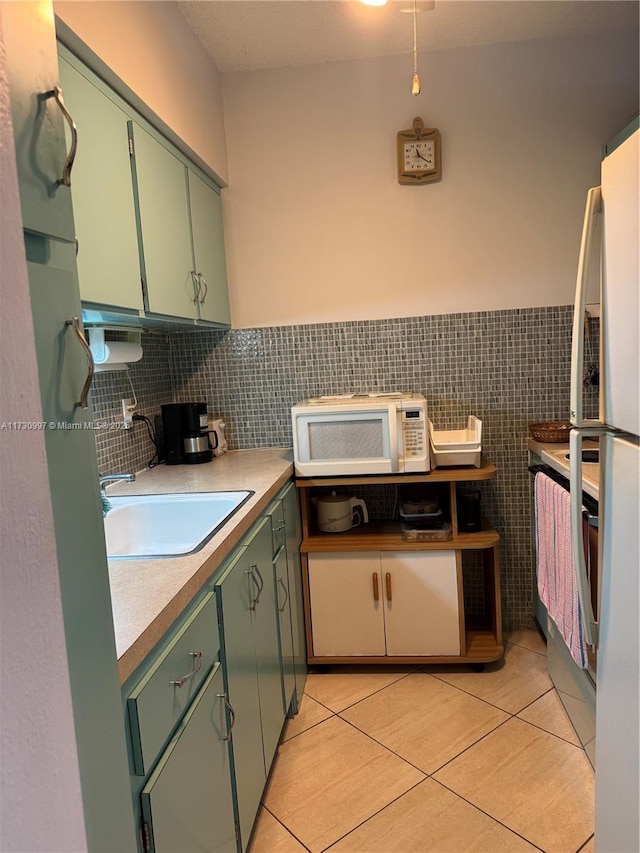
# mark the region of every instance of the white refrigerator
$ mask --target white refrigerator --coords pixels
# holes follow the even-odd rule
[[[586,641],[597,648],[596,735],[596,811],[595,848],[598,853],[631,853],[640,850],[640,713],[640,585],[640,414],[639,189],[640,133],[636,119],[633,131],[602,161],[601,186],[589,189],[578,272],[572,344],[571,416],[573,427],[570,440],[573,550],[576,558]],[[582,546],[581,457],[582,437],[598,437],[600,448],[599,535],[600,561],[600,592],[597,622],[593,613]],[[583,335],[587,287],[594,262],[601,266],[600,373],[599,419],[583,417]]]

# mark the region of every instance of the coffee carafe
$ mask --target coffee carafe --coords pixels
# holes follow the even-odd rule
[[[166,464],[197,464],[212,461],[214,448],[211,443],[206,402],[181,403],[167,404],[161,406],[165,449]]]

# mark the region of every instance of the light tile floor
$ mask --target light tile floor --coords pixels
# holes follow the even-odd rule
[[[504,662],[488,666],[479,674],[465,667],[336,668],[325,674],[310,674],[299,714],[287,724],[265,794],[250,846],[251,853],[419,853],[511,853],[540,850],[550,853],[588,853],[593,850],[594,775],[546,672],[546,648],[540,636],[534,631],[508,634]]]

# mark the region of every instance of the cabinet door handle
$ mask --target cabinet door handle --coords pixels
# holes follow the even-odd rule
[[[191,273],[192,281],[194,289],[194,297],[193,301],[195,305],[201,302],[200,297],[200,280],[198,275],[196,271],[192,269]]]
[[[373,584],[373,598],[375,602],[379,602],[379,585],[377,572],[374,572],[372,576]]]
[[[206,298],[208,293],[208,285],[204,276],[200,273],[198,273],[198,277],[200,284],[204,287],[204,291],[200,300],[200,304],[204,304]]]
[[[259,603],[261,594],[263,590],[264,586],[264,580],[257,564],[252,564],[251,569],[257,574],[259,581],[258,594],[257,598],[255,602],[256,606]]]
[[[75,407],[85,409],[88,407],[88,395],[93,380],[95,368],[93,356],[88,343],[80,327],[80,318],[74,317],[70,320],[66,320],[65,326],[72,326],[73,330],[85,352],[88,363],[88,367],[87,376],[81,392],[79,401],[75,402]]]
[[[56,180],[57,185],[71,186],[71,173],[77,150],[77,144],[78,138],[77,127],[64,102],[61,86],[56,85],[53,89],[45,93],[46,98],[53,97],[58,105],[63,115],[69,126],[71,133],[71,144],[63,169],[62,177]]]
[[[282,578],[278,577],[278,582],[282,587],[285,594],[285,598],[283,603],[281,607],[279,607],[279,612],[284,612],[288,599],[289,595],[287,587]]]
[[[385,576],[386,591],[387,601],[390,602],[392,601],[392,591],[391,574],[387,572]]]
[[[202,664],[202,653],[199,651],[190,653],[193,658],[193,669],[186,675],[180,679],[170,681],[170,684],[176,687],[180,688],[198,672],[200,671]]]
[[[249,593],[250,601],[249,610],[254,611],[259,600],[261,591],[261,587],[255,574],[254,570],[254,566],[251,566],[250,569],[246,570],[246,573],[255,586],[257,591],[255,599],[251,598],[251,590],[249,587]]]
[[[232,730],[235,724],[235,713],[233,708],[229,700],[227,692],[220,694],[216,694],[218,698],[221,698],[229,712],[230,718],[230,724],[228,728],[227,735],[222,738],[222,740],[229,742],[232,740]]]

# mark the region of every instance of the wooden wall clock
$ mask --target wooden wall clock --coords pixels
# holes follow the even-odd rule
[[[413,119],[413,128],[398,132],[397,137],[398,163],[398,181],[402,184],[422,184],[440,180],[442,176],[441,157],[441,139],[439,130],[432,128],[425,128],[421,116]]]

